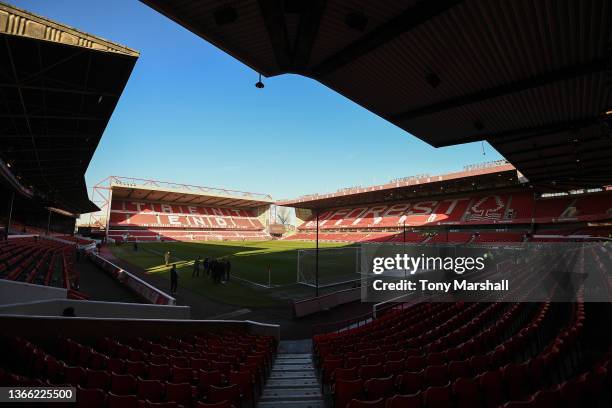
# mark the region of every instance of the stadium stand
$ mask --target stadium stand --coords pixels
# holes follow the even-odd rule
[[[46,386],[69,385],[77,387],[77,407],[124,407],[157,406],[163,402],[185,407],[241,407],[243,403],[254,404],[270,371],[271,362],[276,352],[277,340],[272,337],[227,330],[180,337],[165,336],[157,338],[127,337],[119,338],[100,337],[86,341],[63,337],[29,340],[4,334],[0,339],[4,351],[0,360],[0,384],[8,386]]]
[[[323,230],[347,228],[375,228],[396,227],[404,224],[411,227],[422,226],[508,224],[528,224],[534,221],[541,223],[587,221],[605,220],[610,218],[612,210],[609,192],[598,194],[591,194],[585,197],[571,199],[563,197],[534,200],[528,193],[503,194],[495,194],[483,196],[468,196],[457,198],[423,200],[390,205],[383,204],[374,206],[350,208],[346,207],[329,209],[319,214],[319,228]],[[300,226],[299,230],[313,230],[316,225],[314,214]]]
[[[584,303],[534,303],[422,303],[407,307],[394,307],[383,316],[358,328],[314,336],[313,343],[324,391],[332,394],[335,407],[379,406],[384,407],[509,407],[513,406],[554,407],[603,406],[604,384],[609,381],[608,368],[612,349],[593,364],[585,366],[585,356],[580,347],[586,317]],[[523,291],[534,281],[533,276],[524,280]],[[558,403],[538,405],[535,401],[551,401]]]
[[[187,241],[259,240],[270,239],[267,229],[269,221],[269,208],[272,201],[269,195],[153,181],[115,177],[111,177],[98,184],[109,183],[102,189],[109,195],[102,204],[102,213],[108,210],[108,220],[104,220],[108,238],[116,242]]]

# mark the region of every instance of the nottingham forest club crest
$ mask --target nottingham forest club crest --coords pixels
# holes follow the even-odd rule
[[[485,220],[498,220],[502,218],[505,205],[501,197],[497,195],[485,196],[476,201],[470,208],[470,213],[468,217],[468,221]]]

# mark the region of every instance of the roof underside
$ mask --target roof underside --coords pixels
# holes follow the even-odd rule
[[[435,180],[427,183],[408,185],[400,187],[386,186],[379,186],[382,188],[359,193],[333,194],[305,199],[289,200],[276,203],[279,205],[298,208],[313,209],[325,209],[346,206],[376,204],[390,202],[399,202],[422,198],[431,199],[437,196],[446,196],[458,194],[470,194],[487,191],[504,189],[509,190],[526,190],[525,186],[520,183],[516,170],[506,170],[497,172],[449,179]]]
[[[611,62],[612,4],[606,0],[548,0],[536,1],[446,0],[428,1],[406,0],[312,0],[247,0],[231,2],[208,0],[140,0],[267,76],[296,73],[311,77],[434,146],[443,146],[486,139],[536,186],[563,190],[609,184],[612,178],[610,115],[604,115],[612,106],[610,71]]]
[[[153,187],[112,185],[112,194],[113,198],[139,200],[157,202],[198,206],[204,206],[236,208],[253,208],[272,205],[272,200],[264,200],[244,198],[230,195],[192,192],[188,192],[166,189],[160,189]]]
[[[0,136],[0,156],[24,186],[30,187],[50,205],[75,213],[85,213],[99,209],[88,198],[84,177],[86,170],[138,57],[138,53],[125,47],[92,36],[13,7],[0,4]]]

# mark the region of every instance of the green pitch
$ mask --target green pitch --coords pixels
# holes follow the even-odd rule
[[[215,301],[249,307],[270,307],[285,303],[293,297],[300,298],[311,294],[312,290],[296,283],[298,249],[314,249],[314,242],[281,241],[222,241],[217,242],[186,242],[138,243],[139,250],[135,252],[131,244],[110,247],[115,256],[144,269],[153,274],[157,274],[169,280],[169,268],[164,265],[163,253],[170,251],[173,263],[176,263],[179,276],[179,290],[182,285]],[[203,261],[204,257],[227,258],[231,263],[231,275],[264,286],[268,286],[268,264],[270,267],[271,289],[240,283],[234,280],[225,284],[214,285],[211,280],[205,277],[192,277],[193,263],[199,255]],[[344,243],[319,243],[320,248],[335,248],[349,245]],[[323,263],[319,270],[342,270],[338,265],[330,265],[328,269]]]

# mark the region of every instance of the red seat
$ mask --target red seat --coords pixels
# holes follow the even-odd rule
[[[527,363],[517,364],[512,363],[503,367],[502,371],[504,382],[506,387],[507,395],[511,396],[515,399],[520,399],[528,394],[530,389],[529,378],[528,376],[529,372]]]
[[[335,402],[335,407],[345,407],[347,403],[353,399],[359,399],[363,396],[364,390],[364,385],[363,380],[359,379],[360,380],[340,380],[336,381],[333,387],[333,390]]]
[[[355,367],[351,368],[336,368],[333,374],[333,379],[334,381],[339,380],[354,380],[359,378],[359,369],[358,367]]]
[[[378,399],[369,401],[366,401],[355,399],[352,400],[348,403],[347,408],[385,408],[385,401],[382,397]]]
[[[185,368],[173,366],[172,371],[171,381],[175,383],[185,383],[183,382],[191,383],[193,380],[193,370],[190,368]]]
[[[136,381],[134,377],[130,375],[126,374],[125,375],[119,374],[111,374],[110,387],[110,391],[115,394],[119,395],[123,395],[134,394],[136,390]]]
[[[431,352],[433,353],[429,353],[426,357],[426,365],[441,365],[445,364],[446,360],[445,355],[443,352]]]
[[[412,356],[407,358],[406,357],[404,364],[404,370],[407,371],[415,372],[419,371],[424,368],[425,368],[426,364],[424,356]]]
[[[221,402],[215,403],[207,403],[199,401],[196,404],[196,408],[236,408],[236,406],[234,405],[229,401],[226,400]]]
[[[189,359],[186,357],[178,356],[172,356],[174,357],[170,357],[170,365],[178,367],[185,368],[189,367]]]
[[[236,384],[240,387],[240,392],[244,400],[251,401],[254,399],[254,390],[255,380],[253,376],[250,371],[231,371],[228,380],[230,384]]]
[[[389,376],[384,378],[375,378],[368,380],[364,384],[366,393],[368,400],[375,400],[381,398],[385,398],[394,394],[395,392],[395,387],[394,380],[393,376]]]
[[[424,381],[423,376],[421,371],[417,373],[408,371],[404,372],[397,377],[397,385],[400,391],[405,394],[413,394],[421,390],[424,386]]]
[[[387,399],[385,408],[422,408],[422,392],[418,392],[413,394],[405,395],[398,394],[394,396]]]
[[[240,389],[237,384],[233,384],[225,387],[218,387],[212,384],[209,388],[208,396],[208,400],[213,403],[217,403],[225,401],[229,401],[237,407],[241,407],[241,398]]]
[[[537,407],[532,399],[528,399],[530,400],[522,401],[513,401],[503,404],[502,408],[532,408]]]
[[[191,369],[195,371],[204,370],[208,369],[209,365],[208,360],[199,358],[191,358],[190,361],[190,365]]]
[[[122,374],[125,373],[125,362],[123,359],[115,358],[110,358],[107,363],[107,370],[112,373]]]
[[[50,356],[45,357],[45,371],[47,379],[49,380],[51,384],[57,384],[63,382],[65,366],[63,362],[61,362]]]
[[[427,408],[452,408],[453,404],[450,384],[446,386],[434,386],[430,387],[425,391],[424,396],[424,406]]]
[[[191,387],[189,383],[181,383],[177,384],[173,383],[166,383],[165,390],[165,401],[172,401],[184,406],[191,406],[192,402],[192,392]]]
[[[222,385],[223,381],[222,374],[218,371],[209,371],[199,370],[198,387],[198,391],[201,396],[207,395],[210,386],[213,385],[218,387]]]
[[[89,367],[96,370],[105,369],[106,369],[108,364],[109,358],[106,356],[102,354],[96,352],[92,352],[89,361]]]
[[[108,393],[107,408],[138,408],[138,398],[134,395],[126,395],[120,396],[112,393]]]
[[[143,401],[139,401],[139,408],[180,408],[183,407],[175,402],[153,402],[149,400],[145,400],[143,403]]]
[[[400,373],[405,370],[404,369],[404,361],[402,360],[390,360],[385,363],[384,368],[385,374],[390,375],[395,375]]]
[[[460,361],[452,361],[448,363],[448,374],[451,381],[462,377],[466,378],[472,376],[472,370],[469,361],[465,360]]]
[[[556,408],[562,405],[561,402],[561,395],[558,387],[548,390],[543,390],[536,392],[533,397],[534,405],[538,408]]]
[[[485,408],[496,408],[504,401],[505,397],[503,386],[501,372],[497,371],[487,371],[479,376],[480,386],[484,402]]]
[[[165,381],[170,378],[170,367],[167,365],[162,365],[150,364],[148,371],[148,379]]]
[[[85,383],[87,377],[87,373],[85,369],[81,367],[74,367],[68,366],[64,368],[64,378],[65,382],[74,386],[81,385]]]
[[[562,383],[559,388],[561,399],[568,407],[575,407],[584,406],[583,402],[585,389],[585,382],[579,376],[578,378]]]
[[[110,375],[106,371],[100,370],[93,370],[87,369],[87,375],[85,385],[86,388],[98,388],[106,390],[108,389],[110,381]]]
[[[164,390],[164,387],[161,381],[157,380],[144,380],[139,378],[137,381],[136,389],[136,393],[139,400],[149,400],[153,402],[161,402]]]
[[[136,361],[127,360],[125,363],[125,374],[129,374],[135,377],[142,377],[146,376],[148,370],[146,362],[140,361]]]
[[[432,386],[442,386],[448,384],[449,380],[447,366],[445,365],[434,365],[432,366],[428,366],[424,371],[424,378],[426,383]]]
[[[453,392],[455,396],[457,408],[468,408],[481,407],[482,403],[478,381],[476,378],[458,378],[453,384]]]
[[[367,380],[373,378],[378,378],[384,376],[384,369],[383,365],[379,363],[380,364],[375,364],[371,365],[367,364],[366,365],[362,365],[359,371],[359,375],[362,380]]]
[[[77,391],[76,400],[78,408],[103,408],[106,403],[106,396],[104,391],[100,389],[85,389],[80,386],[77,386]]]
[[[479,374],[483,373],[488,370],[489,366],[489,362],[487,357],[483,355],[476,355],[469,359],[470,366],[472,370],[475,374]]]

